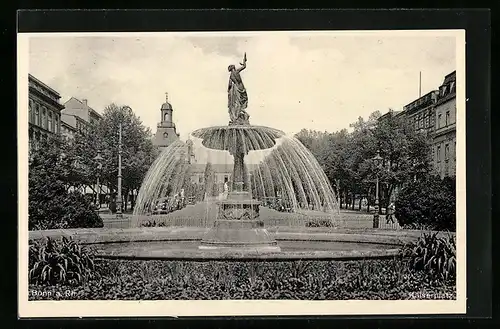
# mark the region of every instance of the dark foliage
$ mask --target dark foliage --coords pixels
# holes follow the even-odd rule
[[[306,222],[306,227],[332,227],[334,226],[332,222],[333,221],[326,220],[322,220],[320,221],[312,221]]]
[[[419,271],[424,271],[433,278],[441,280],[456,280],[456,245],[455,236],[451,234],[444,236],[438,236],[437,232],[433,233],[425,233],[414,243],[408,244],[403,250],[403,256],[410,259],[409,264],[410,268]]]
[[[72,286],[81,284],[91,276],[94,269],[93,251],[88,248],[84,248],[70,238],[63,237],[60,241],[49,238],[44,241],[35,241],[29,247],[29,282],[44,285],[66,284]]]
[[[103,222],[96,212],[93,203],[82,194],[75,191],[69,192],[68,185],[71,176],[70,172],[74,171],[74,164],[69,162],[64,152],[66,146],[64,140],[54,138],[40,144],[38,148],[31,153],[29,167],[29,206],[28,210],[29,220],[29,230],[37,230],[63,228],[74,228],[103,227]]]
[[[165,222],[160,221],[150,220],[151,221],[147,221],[141,224],[142,227],[164,227],[166,226]]]
[[[61,293],[67,288],[56,286],[52,287],[47,297],[31,295],[30,299],[148,300],[193,299],[207,300],[234,299],[276,299],[321,300],[376,299],[455,299],[455,283],[434,280],[423,271],[412,271],[405,260],[393,259],[392,260],[334,261],[240,262],[217,261],[205,262],[183,261],[147,261],[101,260],[95,263],[101,277],[89,281],[85,286],[74,289],[74,294],[68,297]],[[30,291],[40,291],[39,287],[31,284]]]
[[[441,179],[435,176],[427,176],[429,177],[412,182],[401,191],[395,204],[395,215],[400,225],[405,228],[455,231],[456,227],[456,217],[455,213],[456,201],[456,186],[455,179],[448,177]]]

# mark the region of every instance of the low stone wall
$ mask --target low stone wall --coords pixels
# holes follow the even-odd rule
[[[192,241],[201,240],[203,236],[208,230],[208,228],[191,227],[140,227],[142,228],[119,229],[110,229],[102,228],[29,231],[29,240],[36,240],[48,237],[57,239],[64,236],[70,237],[84,244],[127,242],[152,241]],[[399,245],[416,240],[421,235],[421,231],[394,231],[371,229],[363,229],[359,230],[314,228],[306,228],[284,229],[268,229],[268,231],[276,240],[301,241],[317,241],[374,243],[395,245]]]

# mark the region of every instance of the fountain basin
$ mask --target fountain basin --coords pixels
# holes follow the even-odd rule
[[[36,240],[47,237],[58,238],[64,236],[71,237],[83,244],[96,248],[98,257],[105,258],[142,259],[222,260],[236,259],[243,260],[259,259],[264,260],[282,260],[305,259],[325,260],[336,259],[340,260],[378,258],[388,258],[396,256],[400,247],[406,243],[415,241],[421,235],[421,231],[392,231],[377,229],[340,229],[332,231],[313,229],[303,229],[299,232],[284,228],[280,231],[268,230],[269,235],[277,241],[280,251],[265,250],[249,247],[235,250],[231,248],[214,250],[199,249],[200,243],[207,232],[208,228],[166,227],[156,227],[154,228],[115,229],[81,229],[34,231],[30,232],[30,240]]]
[[[212,249],[208,246],[204,248],[200,248],[197,241],[163,241],[149,242],[119,243],[106,244],[97,246],[98,254],[100,258],[123,259],[132,259],[197,260],[251,260],[255,259],[266,260],[291,260],[295,259],[310,260],[343,260],[373,258],[388,258],[395,257],[398,253],[398,247],[393,245],[345,242],[294,240],[296,241],[278,241],[278,249],[272,246],[266,247],[233,247]]]
[[[285,136],[284,132],[273,128],[263,126],[243,125],[233,125],[229,126],[217,126],[199,129],[192,133],[193,136],[202,139],[202,145],[210,149],[228,151],[234,155],[236,147],[241,148],[242,154],[248,154],[249,151],[254,151],[268,149],[272,147],[276,144],[276,139]]]
[[[232,252],[249,251],[255,250],[261,253],[266,252],[279,252],[280,248],[278,244],[263,226],[264,222],[257,220],[239,220],[231,219],[229,220],[219,220],[215,221],[214,225],[206,234],[201,242],[199,249],[211,250],[228,249]]]

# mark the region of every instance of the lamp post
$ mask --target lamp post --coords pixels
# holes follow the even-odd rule
[[[117,208],[116,217],[120,219],[121,218],[123,217],[122,210],[122,174],[121,169],[122,163],[121,155],[122,157],[122,125],[120,122],[119,127],[119,134],[118,155],[118,173],[117,202],[116,200]]]
[[[373,228],[378,228],[379,226],[379,173],[378,168],[382,160],[381,156],[380,155],[378,151],[377,154],[372,160],[374,163],[377,169],[376,174],[376,188],[375,195],[376,193],[375,200],[375,211],[373,219]]]
[[[100,172],[102,168],[102,162],[101,162],[103,159],[99,150],[97,154],[97,156],[93,158],[97,163],[97,170],[98,168],[97,177],[97,200],[97,205],[99,210],[100,208],[101,203],[100,200],[100,184],[99,180],[100,176]]]

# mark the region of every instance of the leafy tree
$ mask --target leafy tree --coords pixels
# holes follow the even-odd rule
[[[378,173],[382,183],[381,188],[384,199],[385,207],[389,204],[393,192],[396,187],[400,187],[405,183],[421,177],[430,171],[430,160],[429,156],[430,152],[427,136],[414,130],[413,127],[409,126],[404,118],[394,116],[392,111],[384,120],[380,120],[373,132],[377,144],[377,148],[383,160],[381,167],[375,169]]]
[[[100,175],[103,183],[110,189],[112,193],[116,193],[117,189],[118,163],[119,125],[122,124],[122,189],[124,203],[126,207],[128,196],[130,192],[138,191],[148,169],[158,154],[152,143],[150,129],[145,127],[130,107],[111,104],[105,109],[101,120],[86,133],[78,135],[75,139],[75,152],[79,154],[88,171],[90,177],[97,177],[97,164],[94,159],[99,150],[103,159]]]
[[[416,132],[400,117],[395,116],[392,111],[382,118],[380,111],[374,111],[366,121],[361,117],[355,122],[350,125],[352,131],[343,130],[332,133],[312,131],[304,129],[295,136],[314,154],[330,181],[335,187],[343,203],[347,204],[351,202],[354,208],[354,195],[374,195],[376,177],[379,177],[381,204],[387,206],[395,189],[402,186],[404,182],[417,179],[430,171],[429,156],[429,147],[426,136]],[[372,160],[378,152],[383,160],[381,166],[376,166]]]
[[[30,230],[64,228],[103,227],[102,220],[94,210],[92,202],[83,195],[77,191],[69,191],[69,185],[73,180],[73,173],[77,171],[73,157],[65,155],[69,152],[67,141],[58,137],[49,137],[46,141],[42,141],[38,147],[30,152],[29,167],[29,204],[28,213]]]

